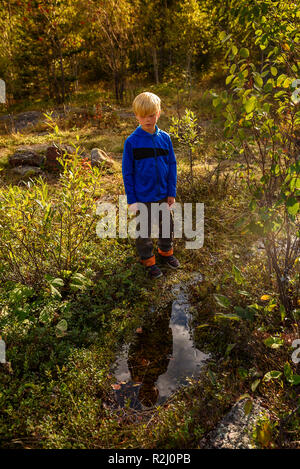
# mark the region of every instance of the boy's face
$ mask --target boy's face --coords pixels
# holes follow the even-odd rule
[[[158,112],[142,117],[137,114],[136,113],[136,117],[143,130],[150,133],[154,133],[155,131],[155,126],[157,122],[160,115],[160,111],[158,111]]]

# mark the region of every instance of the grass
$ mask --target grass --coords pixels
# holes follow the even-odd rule
[[[285,362],[291,362],[291,340],[299,335],[298,325],[281,319],[274,283],[267,270],[265,258],[252,249],[256,241],[255,235],[243,233],[237,222],[248,210],[248,198],[231,168],[223,171],[218,180],[210,173],[217,165],[215,144],[222,138],[220,128],[212,119],[209,98],[203,96],[203,87],[209,85],[202,83],[202,88],[193,89],[191,101],[201,120],[207,119],[205,143],[196,163],[194,187],[190,185],[188,160],[182,149],[175,145],[178,164],[178,190],[176,200],[205,203],[205,238],[203,247],[198,250],[186,250],[184,239],[175,239],[175,253],[183,267],[154,283],[145,277],[142,267],[137,261],[133,239],[100,240],[94,237],[80,265],[80,271],[91,279],[91,285],[82,291],[65,290],[61,298],[53,297],[46,284],[41,291],[24,290],[20,296],[16,289],[19,285],[13,281],[3,281],[0,290],[0,330],[7,344],[8,358],[12,365],[0,368],[0,445],[4,448],[131,448],[181,449],[201,447],[201,438],[211,430],[242,394],[248,393],[254,400],[258,395],[273,415],[271,439],[267,444],[260,436],[261,432],[252,430],[258,447],[293,447],[297,439],[297,388],[288,384],[283,374],[280,380],[263,381],[262,376],[270,370],[283,370]],[[191,380],[190,385],[174,394],[163,406],[138,412],[129,408],[119,409],[115,405],[111,367],[122,345],[131,342],[137,329],[147,315],[150,304],[164,305],[172,300],[171,288],[174,283],[186,280],[194,270],[202,273],[205,281],[191,288],[194,340],[199,349],[212,353],[212,360],[200,380]],[[64,142],[75,143],[77,134],[88,151],[97,146],[113,156],[121,156],[124,139],[135,127],[135,120],[118,118],[115,104],[102,127],[92,127],[90,123],[63,122],[58,134]],[[28,132],[0,136],[0,161],[2,185],[20,184],[20,179],[13,177],[7,166],[9,156],[19,145],[51,142],[51,135],[38,135]],[[232,321],[216,317],[215,313],[225,311],[216,301],[214,294],[226,295],[234,306],[246,307],[255,302],[262,308],[253,321]],[[109,194],[114,202],[118,202],[118,195],[124,193],[120,159],[116,158],[114,170],[101,172],[101,189],[105,195]],[[149,87],[164,97],[165,111],[160,120],[160,127],[167,130],[178,103],[173,87],[165,85]],[[96,100],[108,100],[107,94],[95,89],[83,90],[73,96],[70,102],[75,106],[86,104],[91,107]],[[61,190],[59,179],[50,174],[45,174],[50,193],[58,197]],[[265,338],[279,333],[284,337],[282,348],[270,349],[264,343]],[[276,300],[275,308],[259,299],[267,292]],[[67,330],[61,332],[59,325],[62,320],[67,321]],[[261,380],[254,392],[251,387],[256,378]],[[282,433],[279,434],[278,422],[282,422]],[[0,274],[4,280],[6,275],[3,269]]]

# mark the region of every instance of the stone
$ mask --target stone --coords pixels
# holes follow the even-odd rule
[[[63,144],[59,145],[57,144],[53,144],[47,148],[45,165],[46,169],[56,171],[62,168],[60,164],[57,160],[58,157],[62,157],[65,153],[66,152],[70,154],[76,153],[75,152],[75,148],[69,145]]]
[[[36,144],[31,144],[18,146],[16,149],[16,151],[33,151],[40,154],[45,154],[46,151],[49,145],[49,143],[38,143]]]
[[[221,421],[206,437],[201,440],[200,445],[201,449],[255,449],[254,443],[252,442],[251,433],[259,418],[263,416],[269,416],[268,411],[262,407],[261,402],[258,398],[253,404],[250,412],[246,416],[244,409],[246,398],[235,403],[229,412],[224,417]]]
[[[40,111],[25,111],[27,112],[23,112],[16,115],[6,115],[0,116],[0,121],[5,121],[9,122],[11,129],[12,130],[16,131],[20,131],[24,129],[29,126],[33,126],[37,124],[42,118],[44,114]]]
[[[34,166],[25,165],[23,166],[17,166],[12,169],[12,171],[16,174],[23,176],[27,176],[26,177],[39,174],[42,172],[41,168]]]
[[[92,166],[99,166],[105,164],[103,165],[109,166],[113,166],[114,162],[103,150],[97,148],[93,148],[91,151],[91,162]]]
[[[14,167],[22,165],[37,166],[41,166],[43,163],[45,158],[43,155],[39,154],[36,151],[23,149],[17,150],[14,154],[9,157],[9,166]]]

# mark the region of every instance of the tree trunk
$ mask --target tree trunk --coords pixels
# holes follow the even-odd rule
[[[188,89],[189,97],[190,100],[191,90],[191,60],[192,56],[191,55],[191,51],[188,51],[187,54],[186,71],[186,85]]]
[[[190,170],[191,182],[193,186],[193,156],[192,151],[193,150],[189,149],[190,166]]]
[[[66,102],[65,101],[65,77],[63,63],[62,53],[60,40],[58,38],[59,55],[59,59],[61,75],[61,94],[60,98],[62,103]]]
[[[159,84],[158,66],[157,53],[157,51],[155,47],[153,49],[153,61],[154,73],[155,83],[158,84]]]

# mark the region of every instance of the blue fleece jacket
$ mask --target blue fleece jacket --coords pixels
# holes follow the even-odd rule
[[[160,129],[156,125],[154,134],[144,131],[140,125],[125,141],[122,162],[122,171],[125,190],[128,204],[132,204],[136,202],[154,202],[169,196],[176,197],[177,165],[170,135]]]

